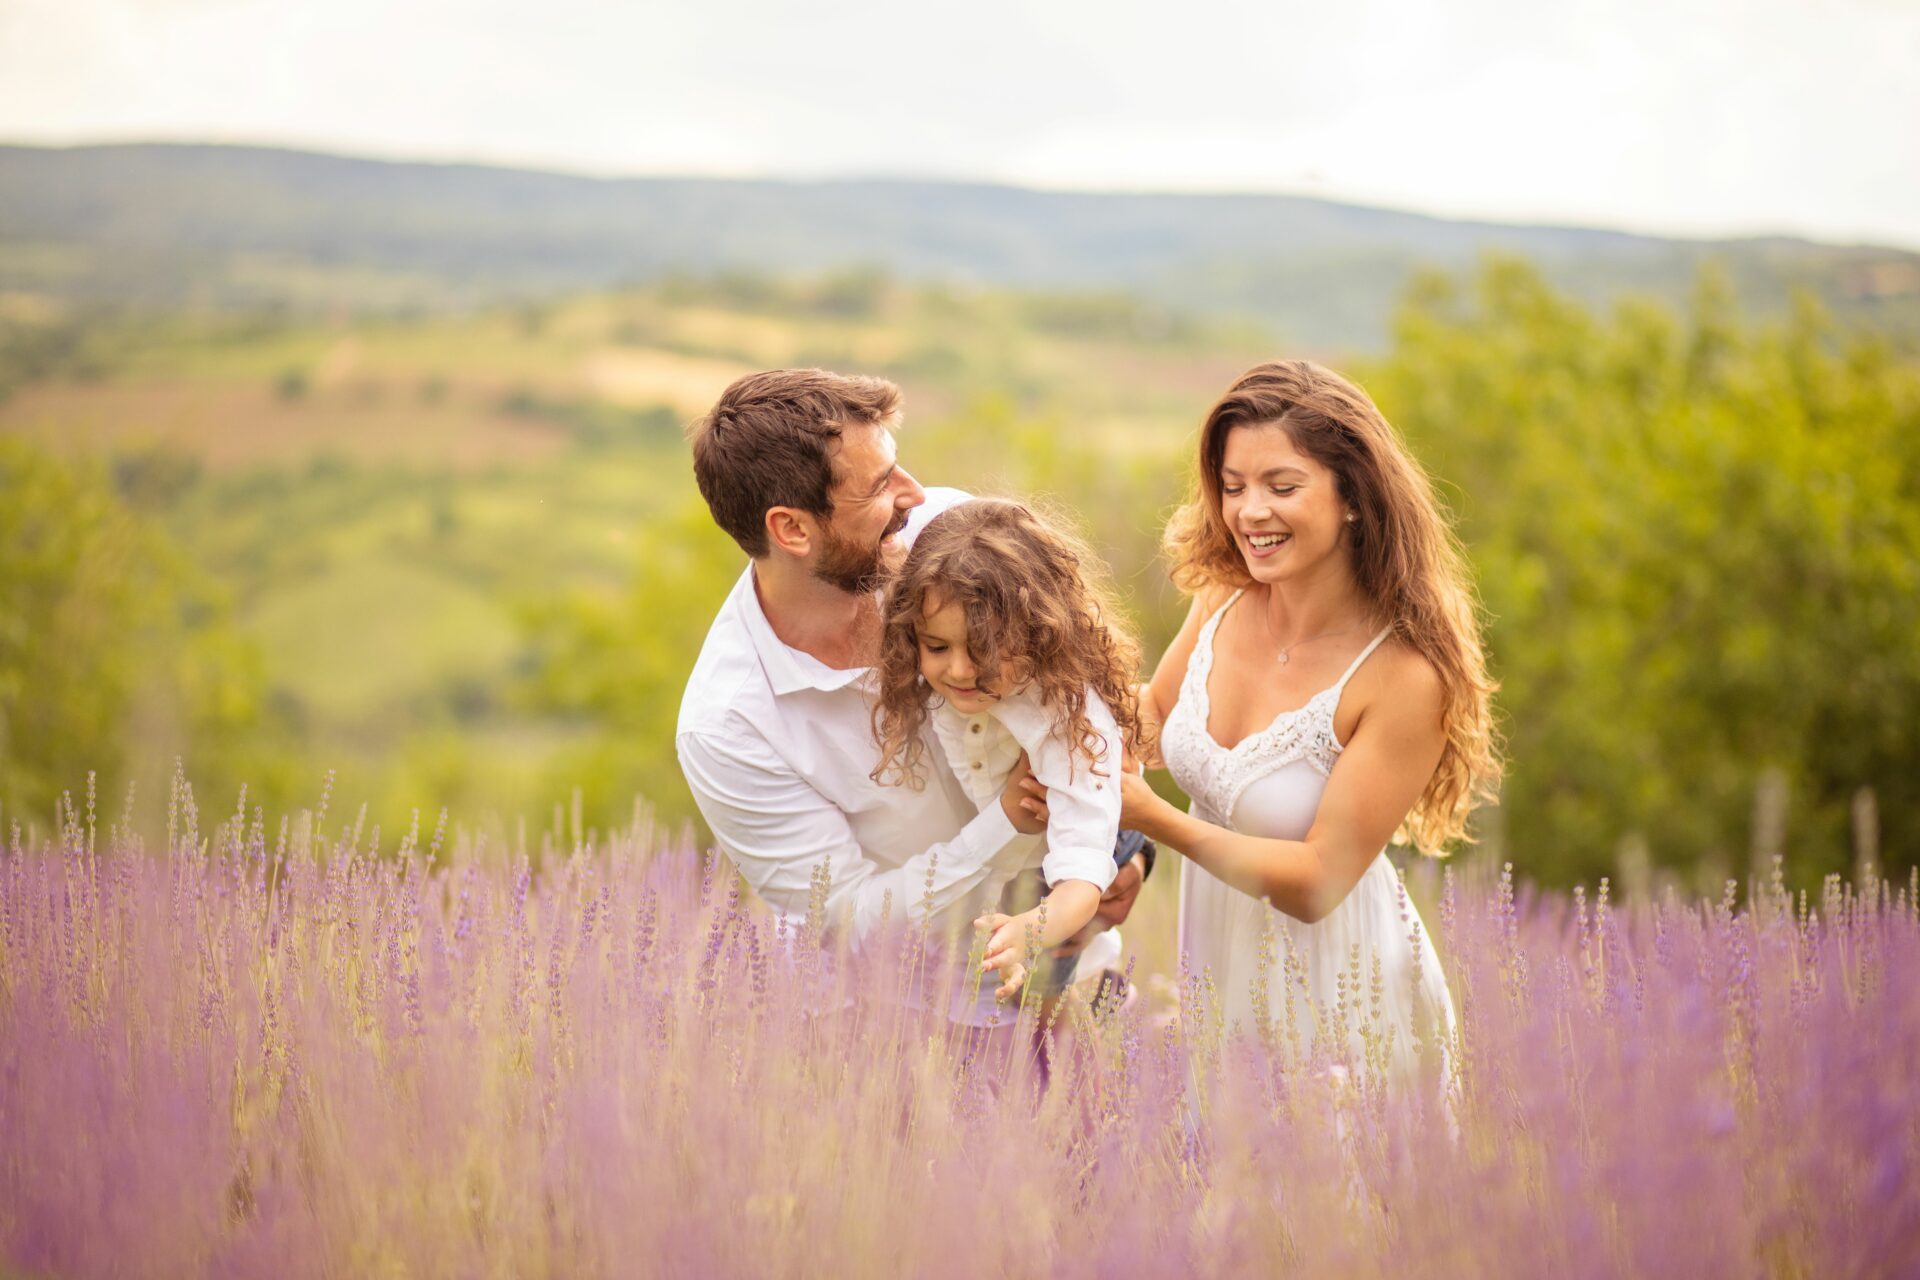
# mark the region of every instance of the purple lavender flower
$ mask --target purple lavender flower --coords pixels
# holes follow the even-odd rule
[[[1909,891],[1834,883],[1801,910],[1776,885],[1709,902],[1540,893],[1517,876],[1462,871],[1406,884],[1436,930],[1460,1025],[1421,1081],[1389,1085],[1327,1035],[1299,1044],[1221,1027],[1211,974],[1127,971],[1127,985],[964,1029],[917,1003],[944,941],[903,923],[856,950],[823,917],[791,922],[764,912],[726,867],[638,828],[542,857],[488,855],[466,834],[402,853],[296,821],[269,858],[259,809],[202,843],[189,789],[178,781],[168,858],[143,858],[122,825],[99,835],[83,802],[44,840],[18,839],[0,869],[0,1270],[70,1274],[352,1274],[371,1271],[617,1274],[632,1266],[720,1273],[780,1270],[1113,1274],[1227,1269],[1312,1274],[1906,1274],[1920,1262],[1913,1135],[1919,1131],[1920,919]],[[1356,955],[1342,970],[1346,1017],[1362,1027],[1399,977]],[[1276,1006],[1299,979],[1276,949],[1268,993]]]

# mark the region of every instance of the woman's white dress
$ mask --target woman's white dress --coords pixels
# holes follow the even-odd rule
[[[1384,849],[1344,900],[1319,922],[1307,924],[1229,886],[1189,860],[1183,864],[1179,939],[1190,974],[1199,979],[1227,1029],[1257,1030],[1264,1017],[1279,1043],[1400,1078],[1421,1063],[1445,1063],[1454,1025],[1454,1010],[1435,948]],[[1214,637],[1223,614],[1240,598],[1238,591],[1203,625],[1176,702],[1162,729],[1161,749],[1166,766],[1190,798],[1193,817],[1249,835],[1300,841],[1309,833],[1328,777],[1343,747],[1333,732],[1335,712],[1346,683],[1389,632],[1376,636],[1336,683],[1228,750],[1221,747],[1208,730]]]

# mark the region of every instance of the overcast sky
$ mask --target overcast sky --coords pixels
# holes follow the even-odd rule
[[[1269,0],[1265,2],[1078,0],[944,4],[690,0],[677,4],[567,0],[0,0],[0,141],[203,139],[280,143],[394,157],[478,159],[593,172],[803,176],[910,175],[1105,189],[1288,191],[1451,214],[1704,234],[1777,231],[1920,246],[1920,0]]]

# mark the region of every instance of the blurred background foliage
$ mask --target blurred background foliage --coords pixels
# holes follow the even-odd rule
[[[1153,655],[1185,613],[1155,555],[1160,526],[1184,491],[1194,427],[1218,391],[1255,360],[1301,352],[1253,319],[1179,311],[1128,293],[931,283],[861,268],[789,275],[733,271],[416,315],[172,307],[131,310],[25,291],[0,295],[0,817],[46,826],[54,797],[97,769],[108,798],[136,776],[156,795],[178,755],[214,810],[245,784],[267,809],[313,804],[330,769],[339,794],[394,830],[416,809],[512,822],[580,802],[590,825],[624,820],[637,794],[674,822],[692,815],[671,751],[680,689],[710,618],[743,564],[698,503],[680,431],[734,375],[764,366],[816,365],[892,376],[909,394],[901,456],[924,482],[1042,497],[1075,517],[1106,554]],[[1486,599],[1510,763],[1503,804],[1480,824],[1487,850],[1552,883],[1604,874],[1622,853],[1711,882],[1784,837],[1798,881],[1849,865],[1866,834],[1892,870],[1920,860],[1920,375],[1903,339],[1833,322],[1809,295],[1785,313],[1745,313],[1726,278],[1706,269],[1688,301],[1578,299],[1523,260],[1499,258],[1467,271],[1419,274],[1404,290],[1385,345],[1356,355],[1307,349],[1361,379],[1403,431],[1455,507]]]
[[[1765,810],[1790,800],[1794,852],[1803,872],[1846,866],[1856,802],[1875,807],[1895,859],[1910,864],[1920,849],[1920,377],[1872,336],[1838,334],[1807,300],[1783,324],[1744,327],[1723,281],[1708,272],[1684,314],[1633,301],[1600,318],[1558,296],[1522,263],[1499,262],[1466,284],[1434,276],[1417,283],[1400,315],[1392,353],[1363,371],[1372,392],[1452,495],[1488,611],[1511,762],[1499,817],[1512,856],[1557,878],[1604,874],[1620,841],[1718,878],[1779,841]]]

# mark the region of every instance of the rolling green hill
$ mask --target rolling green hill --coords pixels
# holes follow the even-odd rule
[[[33,323],[0,324],[0,446],[12,441],[105,470],[110,484],[207,582],[259,676],[243,701],[230,769],[154,711],[119,742],[67,729],[79,766],[155,784],[183,751],[196,776],[222,786],[244,777],[256,799],[311,802],[326,771],[391,828],[414,806],[535,816],[582,782],[598,808],[624,811],[637,790],[675,820],[689,812],[664,729],[706,622],[743,562],[698,506],[680,430],[740,373],[780,364],[817,364],[888,375],[907,389],[904,455],[932,481],[1014,492],[1098,492],[1132,500],[1084,503],[1098,535],[1155,600],[1169,595],[1150,563],[1161,509],[1176,496],[1179,472],[1164,465],[1203,406],[1238,370],[1272,352],[1269,338],[1246,326],[1178,318],[1118,296],[957,289],[855,275],[654,285],[420,316],[280,316],[194,312],[72,320],[65,344],[33,360]],[[0,805],[37,815],[71,776],[8,789],[0,766]],[[615,662],[581,654],[580,619],[614,619]],[[648,584],[640,617],[619,615],[635,583]],[[1090,447],[1105,455],[1106,481],[1081,466]],[[135,663],[138,646],[99,665]]]
[[[501,212],[498,185],[594,191],[614,209],[647,186],[448,170],[475,191],[453,222],[428,168],[208,150],[241,176],[194,191],[152,176],[153,201],[121,207],[114,182],[0,205],[0,221],[66,240],[0,246],[0,655],[0,812],[38,820],[95,768],[108,795],[137,775],[150,796],[181,755],[214,806],[310,804],[330,768],[340,797],[392,831],[416,808],[541,821],[579,785],[588,824],[627,818],[636,792],[670,820],[691,812],[672,753],[673,713],[708,619],[742,564],[694,493],[680,431],[735,375],[760,367],[813,365],[889,376],[908,392],[901,456],[923,481],[1050,499],[1074,515],[1114,570],[1150,654],[1162,648],[1185,612],[1154,553],[1200,414],[1239,370],[1303,348],[1223,302],[1182,310],[1164,293],[915,280],[913,262],[799,272],[675,271],[622,287],[553,293],[615,239],[608,210],[574,228]],[[1382,353],[1335,360],[1370,389],[1454,502],[1485,598],[1511,765],[1487,838],[1545,880],[1604,874],[1622,847],[1715,884],[1761,849],[1755,792],[1785,784],[1796,875],[1804,882],[1874,847],[1901,870],[1920,857],[1920,668],[1911,639],[1920,624],[1920,369],[1898,327],[1839,326],[1808,298],[1772,315],[1732,267],[1689,280],[1680,305],[1642,297],[1597,310],[1552,281],[1597,252],[1705,253],[1703,248],[1541,231],[1539,268],[1506,258],[1404,290]],[[343,207],[285,198],[245,214],[260,164],[365,180]],[[1068,245],[1054,269],[1173,261],[1192,241],[1115,233],[1110,242]],[[1040,243],[1055,196],[926,187],[985,209],[1027,208],[1008,243]],[[547,266],[515,247],[530,227],[550,237]],[[137,259],[154,267],[145,295],[113,273]],[[917,250],[948,264],[976,251],[959,240]],[[871,216],[906,199],[910,188],[880,185]],[[134,150],[129,159],[168,169],[173,152]],[[1363,292],[1343,284],[1326,295],[1361,310]],[[870,259],[904,243],[873,231]],[[755,184],[705,184],[713,201]],[[1911,260],[1881,255],[1890,282]]]
[[[1381,348],[1394,300],[1419,266],[1459,270],[1487,251],[1529,257],[1558,286],[1591,301],[1633,291],[1678,300],[1706,261],[1718,262],[1751,310],[1778,313],[1796,288],[1812,291],[1835,316],[1909,338],[1920,335],[1920,256],[1892,249],[1832,246],[1785,238],[1693,242],[1587,229],[1466,222],[1289,196],[1058,193],[989,186],[897,181],[774,182],[646,178],[605,179],[464,165],[397,163],[270,149],[195,145],[126,145],[71,148],[0,147],[0,289],[113,305],[339,308],[378,312],[455,306],[720,271],[817,272],[864,265],[907,277],[1049,289],[1119,289],[1182,311],[1256,316],[1294,346],[1323,351]]]

